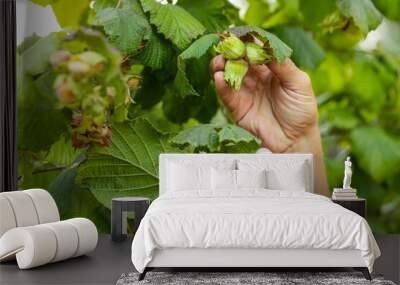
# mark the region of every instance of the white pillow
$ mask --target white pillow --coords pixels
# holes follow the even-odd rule
[[[237,182],[237,187],[240,188],[267,188],[267,181],[266,170],[264,169],[262,170],[236,170]]]
[[[267,188],[273,190],[284,190],[297,191],[301,191],[305,192],[307,183],[303,165],[299,167],[294,168],[289,171],[285,172],[276,170],[268,170],[266,174],[267,178]]]
[[[265,169],[267,172],[266,176],[267,180],[267,188],[274,190],[282,190],[305,191],[307,189],[311,189],[309,178],[309,172],[310,170],[306,161],[302,160],[295,160],[287,158],[278,158],[273,160],[269,159],[240,159],[238,162],[238,170],[256,170]]]
[[[169,191],[184,191],[196,189],[210,189],[211,187],[210,167],[191,166],[178,164],[174,163],[169,163],[167,173],[168,173],[167,182],[167,187]]]
[[[215,190],[221,189],[228,190],[236,190],[236,170],[228,169],[220,169],[212,168],[211,174],[212,178],[211,177],[212,185],[212,189]]]

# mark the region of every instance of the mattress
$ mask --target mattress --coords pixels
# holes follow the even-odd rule
[[[132,244],[132,261],[137,271],[142,272],[153,258],[155,250],[175,248],[183,249],[187,248],[198,249],[218,248],[273,249],[306,249],[359,250],[367,267],[372,271],[374,260],[381,254],[368,224],[364,218],[332,202],[328,198],[307,192],[285,191],[258,189],[247,189],[239,191],[222,191],[220,196],[199,195],[197,191],[170,192],[162,195],[153,202],[138,228]]]

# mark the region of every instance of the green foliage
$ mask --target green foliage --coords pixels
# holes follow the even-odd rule
[[[131,53],[136,51],[139,49],[143,39],[150,39],[151,28],[145,17],[141,8],[136,0],[122,0],[119,7],[115,7],[115,1],[104,1],[104,0],[97,3],[94,7],[98,24],[103,26],[106,33],[120,50],[125,53]],[[110,8],[109,3],[113,5]]]
[[[186,65],[185,61],[191,59],[198,59],[207,53],[211,46],[215,45],[219,40],[219,36],[216,34],[207,34],[198,39],[178,56],[178,60],[177,65],[178,70],[174,81],[174,85],[175,89],[179,95],[183,97],[188,96],[199,96],[198,92],[194,88],[187,77],[186,70]]]
[[[236,9],[226,0],[210,0],[202,1],[184,0],[180,0],[178,4],[186,10],[200,22],[202,23],[208,32],[222,32],[226,30],[232,22],[237,14]],[[232,20],[231,14],[235,15]]]
[[[379,128],[373,127],[364,127],[362,128],[358,128],[351,132],[351,137],[353,144],[353,151],[358,157],[360,166],[371,176],[380,183],[398,173],[400,168],[400,140],[392,137],[385,133],[385,131]]]
[[[83,163],[79,169],[79,182],[90,190],[99,202],[108,208],[111,208],[111,198],[121,196],[138,196],[145,195],[154,199],[158,193],[158,158],[160,153],[177,151],[167,144],[168,135],[161,133],[157,130],[145,119],[137,119],[129,123],[115,125],[113,128],[114,132],[112,143],[108,148],[101,148],[97,147],[90,150],[88,154],[88,160]]]
[[[183,149],[187,149],[193,152],[227,152],[228,148],[232,152],[255,152],[260,146],[258,139],[242,128],[235,125],[231,125],[229,124],[221,128],[211,124],[201,124],[189,128],[182,131],[170,140],[173,145]],[[233,147],[237,145],[237,148]]]
[[[315,69],[323,60],[325,56],[324,52],[320,46],[315,41],[310,34],[300,27],[292,26],[280,26],[274,29],[274,33],[288,45],[293,49],[292,59],[298,66],[303,68],[310,69]]]
[[[55,76],[52,72],[48,72],[42,74],[35,80],[26,74],[23,79],[24,81],[21,89],[18,95],[18,145],[19,149],[38,151],[48,149],[59,137],[62,133],[66,131],[68,126],[66,113],[59,109],[57,99],[53,90],[52,86]]]
[[[168,4],[164,5],[159,3],[154,0],[141,0],[143,10],[150,13],[150,22],[157,27],[158,31],[163,34],[166,38],[171,40],[179,49],[185,49],[192,41],[205,32],[205,27],[195,18],[184,9],[176,5]]]
[[[19,188],[40,187],[49,189],[57,201],[62,217],[84,216],[94,220],[101,232],[109,231],[109,204],[112,196],[143,195],[153,198],[157,196],[158,188],[157,157],[160,152],[179,151],[172,144],[188,152],[210,152],[249,153],[256,151],[261,143],[245,130],[231,124],[232,120],[225,107],[219,102],[209,69],[209,62],[216,53],[210,47],[218,43],[222,32],[228,29],[245,40],[254,35],[267,44],[267,49],[281,62],[289,56],[310,74],[318,103],[320,126],[330,187],[340,187],[343,176],[343,159],[351,154],[354,168],[353,183],[360,196],[368,199],[368,221],[375,233],[395,233],[400,231],[400,153],[400,81],[399,77],[400,53],[400,8],[398,0],[249,0],[244,17],[239,17],[238,10],[226,0],[199,1],[191,0],[168,1],[142,0],[72,0],[30,0],[42,6],[51,6],[61,27],[76,29],[69,32],[55,33],[43,38],[34,35],[28,38],[19,46],[17,55]],[[115,108],[104,117],[114,134],[110,147],[89,146],[87,151],[76,151],[72,145],[71,111],[63,105],[53,88],[56,76],[49,61],[51,55],[61,50],[77,55],[93,52],[106,59],[102,75],[93,77],[93,85],[112,86],[115,91]],[[136,104],[129,104],[129,114],[125,99],[130,95]],[[78,87],[80,93],[91,94],[84,87]],[[368,36],[369,44],[361,43]],[[82,29],[82,25],[97,31]],[[99,104],[85,104],[96,108]],[[374,36],[370,33],[379,26]]]
[[[79,26],[84,12],[89,9],[89,0],[57,0],[52,4],[52,8],[55,15],[60,26],[64,28],[78,28]]]
[[[47,37],[39,39],[35,38],[31,39],[23,45],[25,47],[20,49],[20,53],[22,58],[23,68],[24,72],[28,73],[33,76],[38,75],[44,72],[49,67],[50,61],[50,56],[58,50],[60,45],[60,39],[55,33]]]
[[[368,0],[337,0],[337,5],[342,14],[346,17],[351,19],[354,23],[362,32],[366,33],[371,30],[375,29],[382,21],[382,16],[380,12],[376,9],[372,1]]]

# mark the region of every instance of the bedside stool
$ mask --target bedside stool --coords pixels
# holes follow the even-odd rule
[[[111,235],[113,241],[124,241],[127,237],[127,212],[133,212],[135,216],[134,219],[134,231],[135,233],[150,204],[150,200],[148,198],[140,197],[121,197],[117,198],[112,198],[112,224]]]
[[[340,205],[345,208],[356,213],[364,218],[366,218],[366,200],[363,198],[355,198],[357,199],[341,200],[336,200],[332,199],[333,202]]]

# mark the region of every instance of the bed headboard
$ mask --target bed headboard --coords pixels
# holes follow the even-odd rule
[[[313,193],[314,191],[314,181],[313,158],[313,154],[274,154],[268,153],[270,154],[160,154],[159,165],[159,194],[161,195],[166,192],[167,170],[168,161],[175,162],[189,161],[190,163],[202,165],[214,165],[222,161],[232,161],[232,163],[241,159],[246,160],[264,160],[268,163],[289,162],[287,163],[304,161],[306,167],[306,178],[308,182],[306,191]]]

